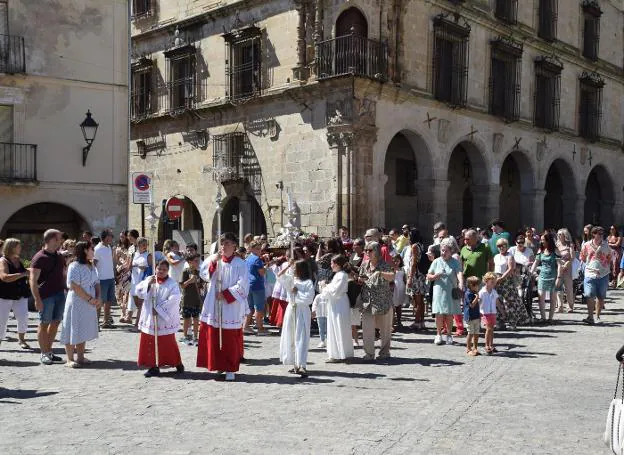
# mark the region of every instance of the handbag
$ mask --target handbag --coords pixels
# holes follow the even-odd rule
[[[463,295],[462,294],[462,290],[458,287],[453,287],[451,292],[453,301],[454,300],[461,300]]]
[[[620,364],[618,367],[618,374],[616,382],[616,386],[613,399],[610,404],[608,411],[603,438],[605,443],[613,453],[619,455],[622,453],[622,449],[624,433],[624,417],[623,413],[624,407],[624,376],[620,375],[624,367]],[[620,377],[622,377],[622,398],[617,398],[618,387],[620,386]]]

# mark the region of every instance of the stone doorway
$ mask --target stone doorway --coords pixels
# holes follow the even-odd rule
[[[611,179],[605,168],[601,165],[598,165],[593,168],[588,177],[585,190],[584,220],[584,224],[600,225],[608,228],[613,222],[613,207],[614,203],[613,184]]]
[[[469,142],[462,142],[455,147],[450,158],[448,168],[448,176],[449,184],[447,196],[447,226],[452,234],[460,233],[462,228],[474,227],[480,223],[489,223],[484,219],[489,215],[479,208],[478,202],[481,188],[487,188],[487,173],[484,160],[476,146]]]
[[[502,165],[499,179],[501,190],[499,202],[499,217],[505,224],[507,230],[512,233],[517,232],[522,229],[524,224],[530,224],[531,216],[531,197],[530,193],[533,188],[533,176],[530,163],[526,155],[518,151],[514,151],[506,157]]]
[[[544,201],[544,229],[558,229],[564,227],[568,228],[572,232],[576,232],[575,210],[576,194],[573,172],[569,164],[561,159],[558,159],[553,162],[548,171],[545,184],[545,189],[546,193]]]
[[[336,27],[335,36],[338,37],[349,35],[352,33],[363,38],[368,38],[368,26],[366,18],[358,8],[354,7],[350,7],[340,14],[336,22]]]
[[[233,232],[239,239],[239,243],[242,244],[242,238],[249,233],[256,235],[267,234],[267,229],[265,217],[261,207],[256,198],[250,194],[246,194],[242,196],[233,195],[226,198],[223,208],[222,217],[222,232]],[[213,239],[216,240],[218,221],[216,212],[213,219]]]
[[[0,231],[0,238],[19,238],[22,242],[22,257],[29,259],[42,247],[42,241],[44,231],[52,228],[67,233],[71,239],[78,239],[82,231],[90,230],[90,226],[81,215],[71,208],[61,204],[44,202],[26,206],[12,215]]]

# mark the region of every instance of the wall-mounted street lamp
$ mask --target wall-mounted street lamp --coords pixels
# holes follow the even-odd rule
[[[93,119],[90,110],[87,111],[86,117],[80,125],[85,141],[87,145],[83,149],[83,166],[86,166],[87,157],[90,150],[92,144],[95,138],[99,124]]]

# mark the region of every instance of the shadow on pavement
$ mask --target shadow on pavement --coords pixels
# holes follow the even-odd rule
[[[279,365],[281,362],[279,358],[254,359],[251,359],[247,358],[244,363],[245,365],[250,366],[260,366]]]
[[[13,401],[4,401],[7,399],[15,399],[22,400],[43,397],[57,394],[59,392],[39,392],[36,390],[22,390],[18,389],[14,390],[0,387],[0,403],[9,404],[21,404]]]
[[[511,351],[500,351],[492,356],[498,357],[517,358],[536,358],[540,356],[557,356],[557,354],[551,353],[540,352],[520,351],[515,351],[509,350]]]
[[[111,359],[101,360],[93,360],[92,358],[93,363],[83,369],[104,370],[115,370],[115,369],[127,371],[131,371],[140,370],[136,362],[137,361],[116,360]]]
[[[0,360],[0,366],[13,367],[31,367],[40,365],[40,362],[24,361],[19,361],[7,360],[4,359]]]
[[[371,373],[355,373],[351,372],[331,371],[324,370],[322,371],[314,372],[314,376],[327,377],[338,377],[350,379],[377,379],[387,377],[383,374]]]
[[[383,361],[377,361],[378,364],[397,365],[406,365],[415,364],[423,366],[432,367],[444,367],[459,366],[465,363],[446,359],[424,358],[410,358],[392,357]]]
[[[285,372],[284,375],[246,374],[237,373],[235,382],[244,383],[277,384],[297,385],[298,384],[314,384],[333,383],[334,381],[330,379],[324,379],[318,378],[314,372],[308,370],[309,377],[305,378]],[[191,380],[210,381],[225,382],[225,376],[207,372],[188,371],[182,374],[176,374],[173,372],[166,372],[159,377],[170,377],[179,380]]]

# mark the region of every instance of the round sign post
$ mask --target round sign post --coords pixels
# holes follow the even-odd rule
[[[176,220],[181,217],[183,209],[183,201],[176,197],[172,197],[167,200],[165,207],[166,212],[169,220]]]

